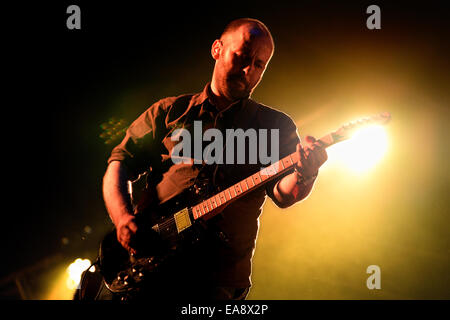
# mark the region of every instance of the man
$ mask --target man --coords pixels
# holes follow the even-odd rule
[[[261,164],[243,164],[199,165],[195,163],[174,163],[170,157],[176,142],[170,136],[175,128],[184,128],[192,133],[194,121],[202,121],[203,129],[216,128],[222,132],[230,128],[279,130],[279,154],[281,158],[296,151],[300,160],[296,165],[297,169],[234,202],[209,223],[223,232],[227,239],[226,243],[207,241],[193,252],[189,259],[178,266],[176,280],[168,281],[160,291],[162,296],[181,298],[243,299],[247,296],[250,285],[251,263],[259,224],[258,219],[267,194],[280,208],[286,208],[305,198],[310,193],[319,168],[328,159],[325,151],[311,136],[307,140],[307,145],[302,147],[293,121],[284,113],[257,103],[249,98],[261,79],[274,51],[274,43],[268,28],[260,21],[248,18],[234,20],[228,25],[219,39],[212,44],[211,54],[215,61],[211,83],[199,94],[166,98],[154,104],[130,126],[124,139],[112,152],[103,182],[103,190],[105,205],[117,231],[117,238],[121,245],[133,254],[137,251],[134,239],[139,228],[128,189],[128,181],[137,179],[141,173],[151,171],[148,184],[160,203],[169,200],[193,184],[198,178],[200,172],[206,172],[210,186],[225,188],[261,169]]]

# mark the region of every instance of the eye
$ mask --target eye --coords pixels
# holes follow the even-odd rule
[[[259,69],[263,69],[265,68],[265,64],[261,59],[260,61],[259,59],[255,61],[255,67]]]
[[[256,65],[255,66],[260,69],[264,68],[264,67],[263,63],[258,62],[254,64]]]

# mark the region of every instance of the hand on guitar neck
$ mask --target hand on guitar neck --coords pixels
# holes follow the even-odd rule
[[[308,196],[311,190],[319,169],[328,158],[325,147],[321,141],[311,136],[306,136],[306,145],[302,147],[301,144],[297,144],[296,152],[298,161],[295,166],[295,171],[291,174],[287,175],[276,184],[273,191],[275,197],[280,207],[285,208],[290,206]]]

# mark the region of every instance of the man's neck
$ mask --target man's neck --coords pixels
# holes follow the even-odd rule
[[[209,97],[211,101],[211,103],[219,110],[217,111],[221,111],[229,107],[234,101],[232,101],[220,94],[213,84],[212,82],[210,88],[209,93]]]

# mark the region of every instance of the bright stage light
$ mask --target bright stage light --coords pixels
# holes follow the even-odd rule
[[[49,284],[49,289],[43,295],[42,299],[51,300],[71,300],[80,282],[82,273],[88,268],[90,267],[91,263],[89,259],[83,259],[79,258],[74,261],[67,267],[61,266],[58,276],[54,276]],[[93,265],[88,271],[95,272],[95,268]]]
[[[330,158],[336,159],[353,171],[358,172],[366,171],[373,167],[376,163],[380,161],[387,151],[388,144],[386,131],[383,126],[372,125],[360,129],[348,140],[337,144],[331,147],[328,153]]]
[[[72,290],[77,288],[81,279],[81,276],[84,271],[90,267],[91,263],[92,262],[88,259],[83,259],[79,258],[74,261],[74,262],[70,264],[66,271],[68,275],[66,282],[67,287]],[[93,267],[89,270],[93,272],[95,267]]]

